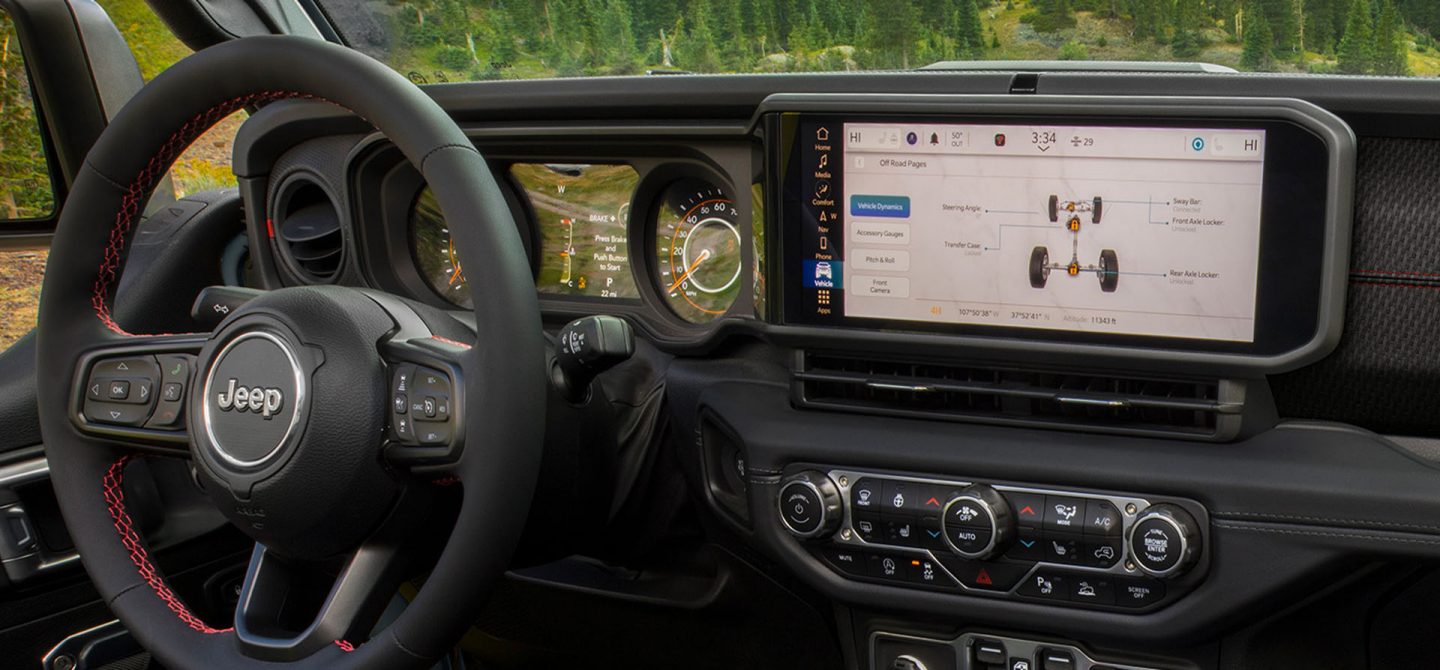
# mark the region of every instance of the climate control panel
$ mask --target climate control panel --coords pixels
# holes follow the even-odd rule
[[[833,569],[852,579],[913,587],[1132,612],[1153,609],[1181,595],[1203,577],[1206,511],[1196,502],[1174,498],[1052,488],[1005,482],[990,482],[842,469],[807,468],[791,470],[781,483],[778,499],[780,519],[790,533],[810,544],[814,553]]]

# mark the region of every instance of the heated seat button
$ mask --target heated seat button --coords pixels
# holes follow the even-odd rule
[[[1080,564],[1081,536],[1059,533],[1046,533],[1041,541],[1044,549],[1044,560],[1051,563]]]
[[[908,516],[895,516],[886,513],[882,518],[885,531],[885,542],[890,545],[903,546],[917,546],[921,544],[920,532],[917,527],[917,518]]]

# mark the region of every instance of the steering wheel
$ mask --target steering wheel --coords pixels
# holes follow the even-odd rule
[[[146,649],[168,667],[427,668],[455,646],[509,561],[521,535],[539,469],[546,394],[540,316],[528,263],[514,220],[484,159],[449,116],[422,91],[385,66],[353,50],[312,39],[256,36],[213,46],[179,62],[144,87],[102,133],[77,177],[54,236],[40,307],[37,365],[42,430],[57,497],[85,568],[110,608]],[[448,221],[474,292],[477,344],[463,344],[453,325],[392,295],[340,287],[293,287],[264,293],[234,312],[210,334],[129,334],[112,316],[113,295],[143,203],[177,156],[206,129],[234,111],[289,97],[330,102],[366,120],[398,147],[431,187]],[[232,628],[215,628],[195,616],[174,593],[150,557],[126,506],[124,476],[137,460],[149,456],[190,458],[205,491],[231,523],[256,540]],[[461,502],[453,528],[429,576],[397,620],[371,635],[381,610],[392,598],[435,482],[458,484]],[[319,566],[339,566],[298,625],[295,603],[325,573]]]

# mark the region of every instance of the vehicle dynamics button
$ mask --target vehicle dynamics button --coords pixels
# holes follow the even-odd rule
[[[1100,605],[1113,605],[1115,601],[1113,585],[1109,579],[1087,576],[1075,575],[1071,577],[1072,585],[1069,599],[1073,602]]]

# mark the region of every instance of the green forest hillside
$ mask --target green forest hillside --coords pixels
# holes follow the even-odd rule
[[[918,0],[913,2],[882,0],[377,0],[368,6],[386,30],[350,36],[352,42],[421,81],[629,74],[652,70],[704,72],[762,72],[910,68],[956,59],[1206,61],[1246,70],[1399,75],[1440,75],[1440,53],[1432,36],[1440,32],[1440,3],[1433,0]]]

